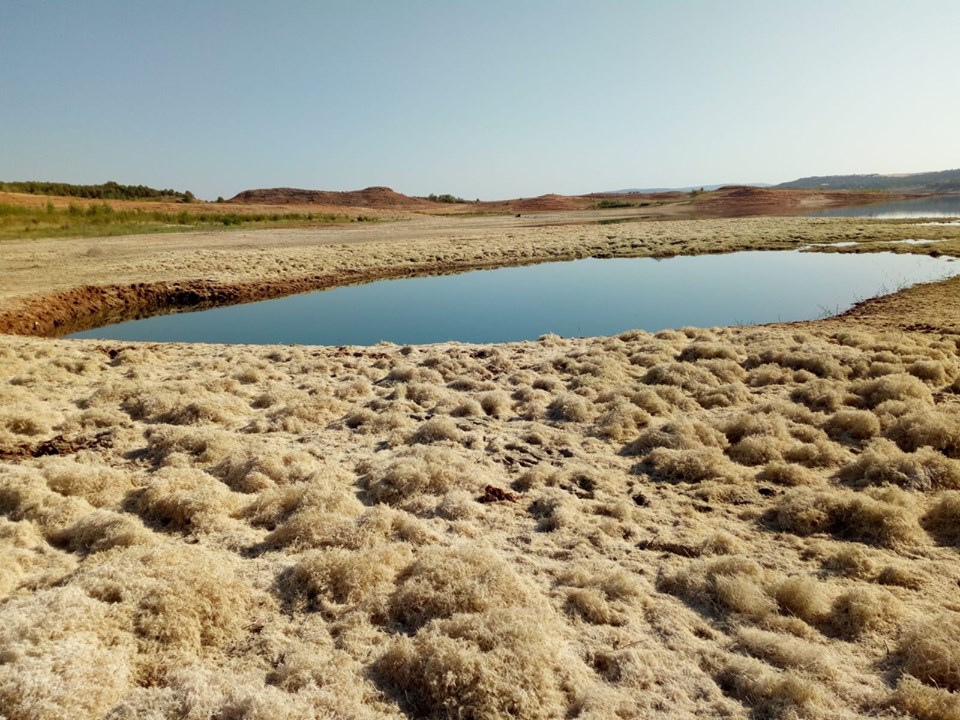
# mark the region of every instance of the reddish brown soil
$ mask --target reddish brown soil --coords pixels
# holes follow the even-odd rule
[[[367,207],[385,209],[398,209],[421,210],[435,207],[438,203],[401,194],[387,187],[371,187],[361,190],[344,192],[285,188],[255,189],[243,191],[230,199],[229,203],[268,205],[320,205],[334,207]]]
[[[393,279],[425,275],[438,275],[500,266],[500,261],[461,263],[455,267],[433,262],[408,263],[401,267],[343,270],[335,274],[306,276],[281,279],[230,283],[202,280],[94,286],[90,285],[47,294],[31,295],[13,300],[0,309],[0,334],[58,337],[108,324],[189,310],[198,310],[250,302],[383,279]]]
[[[746,217],[760,215],[790,215],[817,209],[867,204],[911,197],[916,195],[854,191],[836,191],[778,189],[747,186],[729,186],[697,194],[675,191],[657,193],[593,194],[578,196],[547,194],[532,198],[456,203],[443,203],[407,196],[386,187],[373,187],[362,190],[343,192],[281,188],[249,190],[240,193],[228,202],[232,204],[272,206],[323,206],[331,208],[349,207],[401,211],[451,214],[470,213],[515,213],[564,212],[593,209],[605,201],[613,201],[635,207],[648,207],[650,215],[665,215],[700,218]]]
[[[694,194],[676,191],[657,193],[598,193],[579,196],[548,194],[530,198],[454,203],[437,202],[405,195],[384,186],[344,192],[287,188],[254,189],[244,191],[224,203],[198,202],[189,204],[149,201],[108,201],[114,208],[172,211],[188,210],[195,213],[270,213],[323,212],[339,213],[352,209],[376,215],[401,216],[406,213],[443,214],[532,214],[544,212],[572,212],[597,209],[604,201],[628,204],[654,217],[717,218],[768,215],[791,215],[824,208],[860,205],[914,197],[919,195],[854,191],[791,190],[729,185],[717,190]],[[0,203],[42,208],[49,201],[59,209],[73,204],[84,206],[104,203],[98,200],[13,193],[0,193]]]

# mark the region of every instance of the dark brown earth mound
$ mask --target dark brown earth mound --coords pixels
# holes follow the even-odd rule
[[[582,199],[578,197],[566,196],[555,194],[547,194],[538,197],[513,201],[512,204],[518,211],[527,212],[558,211],[564,211],[582,209],[584,203]]]
[[[227,201],[233,203],[279,205],[314,205],[406,209],[419,209],[433,207],[434,203],[404,195],[386,187],[370,187],[362,190],[350,191],[329,191],[288,188],[274,188],[246,190]]]
[[[525,213],[548,212],[564,212],[590,209],[596,204],[597,199],[587,196],[567,196],[556,194],[547,194],[536,197],[484,202],[475,207],[481,210],[489,212],[514,212]]]

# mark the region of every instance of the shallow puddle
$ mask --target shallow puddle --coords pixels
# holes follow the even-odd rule
[[[944,258],[892,253],[849,254],[785,251],[777,252],[749,252],[664,259],[590,259],[470,272],[456,275],[391,280],[197,312],[158,316],[77,333],[68,337],[158,341],[273,344],[369,345],[383,340],[405,345],[449,341],[486,343],[534,339],[548,333],[564,336],[612,335],[631,329],[656,330],[689,326],[718,326],[813,319],[844,311],[860,300],[915,284],[960,274],[960,263]]]

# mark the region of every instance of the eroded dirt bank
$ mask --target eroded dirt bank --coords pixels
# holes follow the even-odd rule
[[[960,254],[960,226],[917,226],[911,223],[791,218],[756,218],[733,220],[636,222],[634,218],[613,218],[618,223],[571,225],[577,214],[561,213],[529,219],[499,218],[428,218],[364,227],[133,236],[122,238],[6,242],[0,248],[0,332],[52,336],[156,313],[162,308],[185,309],[237,303],[370,280],[588,257],[658,257],[755,249],[793,249],[813,243],[859,242],[860,249],[929,252],[929,248],[896,245],[894,241],[922,236],[937,241],[937,252]]]
[[[960,355],[953,281],[873,301],[840,319],[789,326],[629,332],[616,337],[507,344],[348,348],[121,343],[0,336],[0,714],[10,717],[463,718],[960,717],[960,533]],[[752,241],[766,248],[835,239],[874,241],[918,233],[895,224],[755,220],[730,222],[462,232],[463,237],[363,238],[337,248],[296,236],[181,238],[169,246],[116,243],[113,254],[89,255],[78,245],[0,248],[0,284],[0,306],[7,312],[36,297],[109,278],[111,284],[208,282],[229,285],[336,274],[350,269],[625,252],[714,252]],[[59,250],[62,272],[28,266]]]

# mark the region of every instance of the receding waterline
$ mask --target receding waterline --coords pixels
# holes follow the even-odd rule
[[[567,337],[613,335],[631,329],[656,330],[689,326],[703,327],[808,320],[841,312],[861,300],[908,286],[960,274],[960,262],[920,255],[884,253],[854,254],[783,251],[767,251],[652,259],[590,259],[469,272],[460,274],[382,281],[197,312],[158,316],[76,333],[68,337],[167,342],[266,344],[368,345],[384,341],[410,345],[449,341],[484,343],[529,340],[551,333]]]

